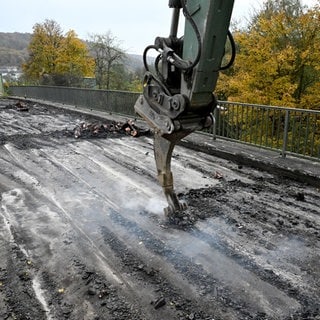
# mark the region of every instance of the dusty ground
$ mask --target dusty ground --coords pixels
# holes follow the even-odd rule
[[[154,173],[155,169],[150,136],[136,138],[114,133],[102,139],[75,139],[72,130],[83,120],[93,121],[78,114],[67,113],[47,106],[29,103],[29,111],[19,111],[12,106],[14,101],[1,99],[0,107],[0,319],[149,319],[200,319],[209,320],[274,319],[279,320],[320,319],[320,216],[320,193],[317,188],[289,180],[205,154],[179,147],[174,151],[173,168],[177,192],[189,205],[187,216],[173,224],[166,221],[162,213],[165,203]]]

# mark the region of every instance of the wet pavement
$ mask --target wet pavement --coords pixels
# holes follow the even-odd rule
[[[155,174],[155,165],[152,150],[152,137],[144,136],[137,138],[119,133],[112,133],[103,138],[75,139],[73,129],[83,122],[106,121],[104,114],[90,112],[80,113],[73,107],[55,108],[37,101],[28,102],[28,112],[23,112],[7,107],[11,100],[2,99],[0,106],[0,319],[177,319],[230,319],[281,320],[320,319],[320,266],[320,195],[318,181],[318,164],[302,159],[283,159],[276,153],[220,140],[212,141],[209,136],[193,135],[182,142],[190,147],[176,146],[172,162],[177,193],[190,205],[185,217],[173,225],[165,219],[162,209],[166,204]],[[107,115],[110,121],[128,120],[122,117]]]

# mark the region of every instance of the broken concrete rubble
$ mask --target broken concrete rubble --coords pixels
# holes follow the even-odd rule
[[[7,109],[14,109],[21,112],[25,112],[29,111],[29,107],[28,107],[27,103],[23,103],[22,101],[19,101],[13,104],[10,104],[5,107]]]
[[[109,133],[122,133],[133,136],[133,137],[137,137],[141,135],[145,135],[149,133],[149,129],[144,129],[140,128],[135,124],[133,120],[129,120],[124,123],[114,121],[110,123],[95,122],[89,123],[91,122],[84,122],[77,126],[74,130],[74,137],[78,139],[79,138],[106,138]]]

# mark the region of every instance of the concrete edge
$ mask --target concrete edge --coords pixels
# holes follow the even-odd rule
[[[280,159],[279,157],[275,158],[277,154],[275,151],[268,151],[274,155],[268,159],[264,157],[259,158],[249,153],[239,152],[231,148],[227,151],[216,146],[212,146],[211,144],[195,142],[190,138],[187,137],[178,144],[180,145],[193,150],[203,152],[218,157],[231,161],[239,165],[243,165],[255,168],[267,172],[280,175],[280,176],[311,185],[318,188],[320,187],[320,163],[319,166],[319,175],[311,171],[308,171],[306,167],[302,169],[304,163],[308,162],[309,165],[313,165],[312,161],[296,158],[298,159],[292,158]],[[303,163],[296,163],[301,161]]]

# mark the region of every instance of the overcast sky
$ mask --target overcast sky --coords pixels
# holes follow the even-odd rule
[[[121,48],[130,53],[141,54],[146,46],[153,43],[156,36],[168,36],[170,29],[171,15],[171,11],[168,7],[168,0],[80,0],[1,0],[0,7],[0,32],[27,32],[32,33],[32,27],[37,23],[41,23],[48,19],[55,20],[61,27],[64,33],[71,29],[75,31],[80,38],[87,39],[89,34],[103,34],[110,30],[121,42]],[[259,9],[264,0],[235,0],[233,15],[233,19],[244,21],[249,18],[255,8]],[[310,6],[315,4],[316,0],[304,0],[303,3]]]

